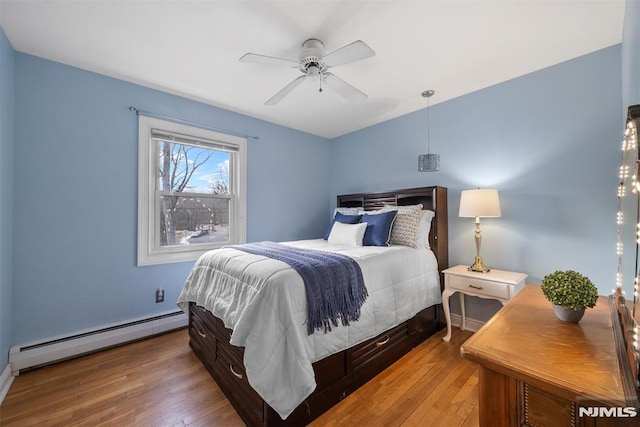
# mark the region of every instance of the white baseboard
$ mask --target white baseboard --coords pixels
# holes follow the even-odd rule
[[[137,340],[184,327],[188,325],[188,317],[182,311],[173,311],[149,318],[135,319],[90,330],[80,331],[74,334],[11,347],[9,351],[9,363],[13,376],[18,375],[21,370],[40,366],[67,359],[128,342]]]
[[[13,383],[14,377],[11,373],[11,365],[7,364],[0,375],[0,405],[1,405],[9,390],[12,383]]]
[[[469,331],[476,332],[486,323],[472,318],[466,317],[465,322],[465,330]],[[462,323],[462,316],[457,314],[451,313],[451,322],[452,326],[461,327]]]

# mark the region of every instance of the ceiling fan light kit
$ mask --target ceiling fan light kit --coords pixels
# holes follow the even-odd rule
[[[288,84],[265,103],[267,105],[275,105],[298,86],[307,78],[319,84],[319,92],[322,92],[323,83],[349,102],[361,102],[367,99],[367,95],[327,70],[333,67],[359,61],[374,56],[375,52],[365,43],[360,40],[353,42],[325,55],[323,42],[313,38],[305,41],[302,46],[301,52],[297,61],[251,53],[241,56],[240,61],[293,68],[298,68],[303,74],[292,81]]]

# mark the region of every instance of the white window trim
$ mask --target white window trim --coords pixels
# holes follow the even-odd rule
[[[155,144],[151,142],[151,132],[153,128],[232,145],[239,149],[231,155],[237,157],[237,162],[230,161],[229,173],[235,178],[230,180],[233,186],[230,207],[230,244],[246,243],[246,191],[247,169],[247,139],[200,128],[140,115],[139,120],[138,183],[138,230],[137,265],[142,266],[195,260],[201,255],[209,250],[221,247],[225,243],[216,243],[188,246],[159,247],[159,223],[160,219],[159,204],[156,200],[158,196],[155,173],[158,160]]]

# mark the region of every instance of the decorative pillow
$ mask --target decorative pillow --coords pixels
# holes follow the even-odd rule
[[[387,205],[383,207],[383,211],[397,211],[398,213],[392,228],[390,242],[392,244],[402,245],[417,248],[416,242],[418,226],[422,212],[423,204],[416,204],[418,205],[396,206]]]
[[[423,210],[418,224],[418,229],[416,235],[416,247],[430,249],[429,240],[429,235],[431,226],[431,222],[436,213],[430,210]]]
[[[359,214],[362,209],[361,207],[336,207],[334,210],[334,217],[336,213],[340,213],[346,215],[355,215]]]
[[[397,211],[390,211],[377,214],[363,214],[361,221],[368,223],[365,233],[363,242],[364,246],[389,246],[389,241],[393,224],[397,214]]]
[[[364,210],[364,208],[359,208],[358,212],[356,213],[360,215],[369,214],[369,215],[382,213],[383,211],[382,209],[372,210]]]
[[[328,242],[333,244],[355,246],[363,246],[363,238],[367,227],[367,223],[349,224],[343,223],[336,221],[333,225],[330,233],[328,237]]]
[[[360,222],[362,215],[345,215],[337,211],[330,225],[325,234],[324,239],[327,240],[335,222],[338,222],[348,224],[355,224]]]

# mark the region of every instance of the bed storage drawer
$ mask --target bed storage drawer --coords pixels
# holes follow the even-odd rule
[[[232,403],[243,416],[244,421],[251,425],[259,425],[263,423],[264,413],[264,406],[261,398],[248,382],[243,364],[243,348],[234,346],[229,343],[231,331],[225,328],[223,323],[204,308],[191,303],[190,308],[190,326],[189,330],[191,346],[197,354],[206,354],[206,357],[200,357],[208,370]]]
[[[217,341],[214,332],[202,321],[200,317],[194,315],[191,318],[191,326],[189,330],[190,339],[193,341],[205,351],[211,354],[215,357],[216,353],[216,345]]]
[[[317,384],[316,390],[284,421],[267,405],[250,385],[246,377],[243,362],[244,348],[234,346],[229,343],[231,331],[225,328],[223,323],[207,310],[190,303],[190,326],[191,346],[247,425],[252,426],[276,426],[289,427],[306,425],[373,377],[431,334],[437,324],[437,319],[431,318],[435,313],[435,306],[424,310],[413,318],[372,339],[313,363]],[[202,331],[206,337],[200,336]],[[211,352],[212,345],[215,351]]]
[[[190,304],[190,312],[194,317],[198,318],[203,325],[209,330],[214,331],[215,327],[214,316],[204,308],[195,304]]]
[[[381,334],[374,338],[357,345],[348,350],[348,356],[347,360],[349,364],[349,370],[355,370],[370,363],[375,359],[384,359],[388,349],[396,348],[396,344],[406,339],[408,332],[408,328],[405,322],[388,331]]]
[[[217,358],[217,341],[214,330],[211,325],[207,322],[205,317],[201,311],[203,309],[194,305],[193,304],[190,310],[189,326],[190,345],[196,353],[200,352],[209,356],[205,362],[206,367],[209,369],[213,369]]]
[[[226,328],[225,327],[222,321],[216,318],[212,318],[216,325],[216,335],[219,341],[227,344],[226,349],[229,353],[230,357],[234,357],[239,363],[243,364],[244,354],[244,347],[238,347],[230,344],[231,335],[232,331]]]
[[[221,372],[217,381],[224,384],[223,390],[228,389],[234,397],[237,404],[245,408],[244,413],[259,423],[262,423],[264,412],[263,402],[261,398],[248,382],[242,360],[238,356],[232,345],[227,342],[220,341],[217,347],[218,355],[216,365],[216,370]]]

